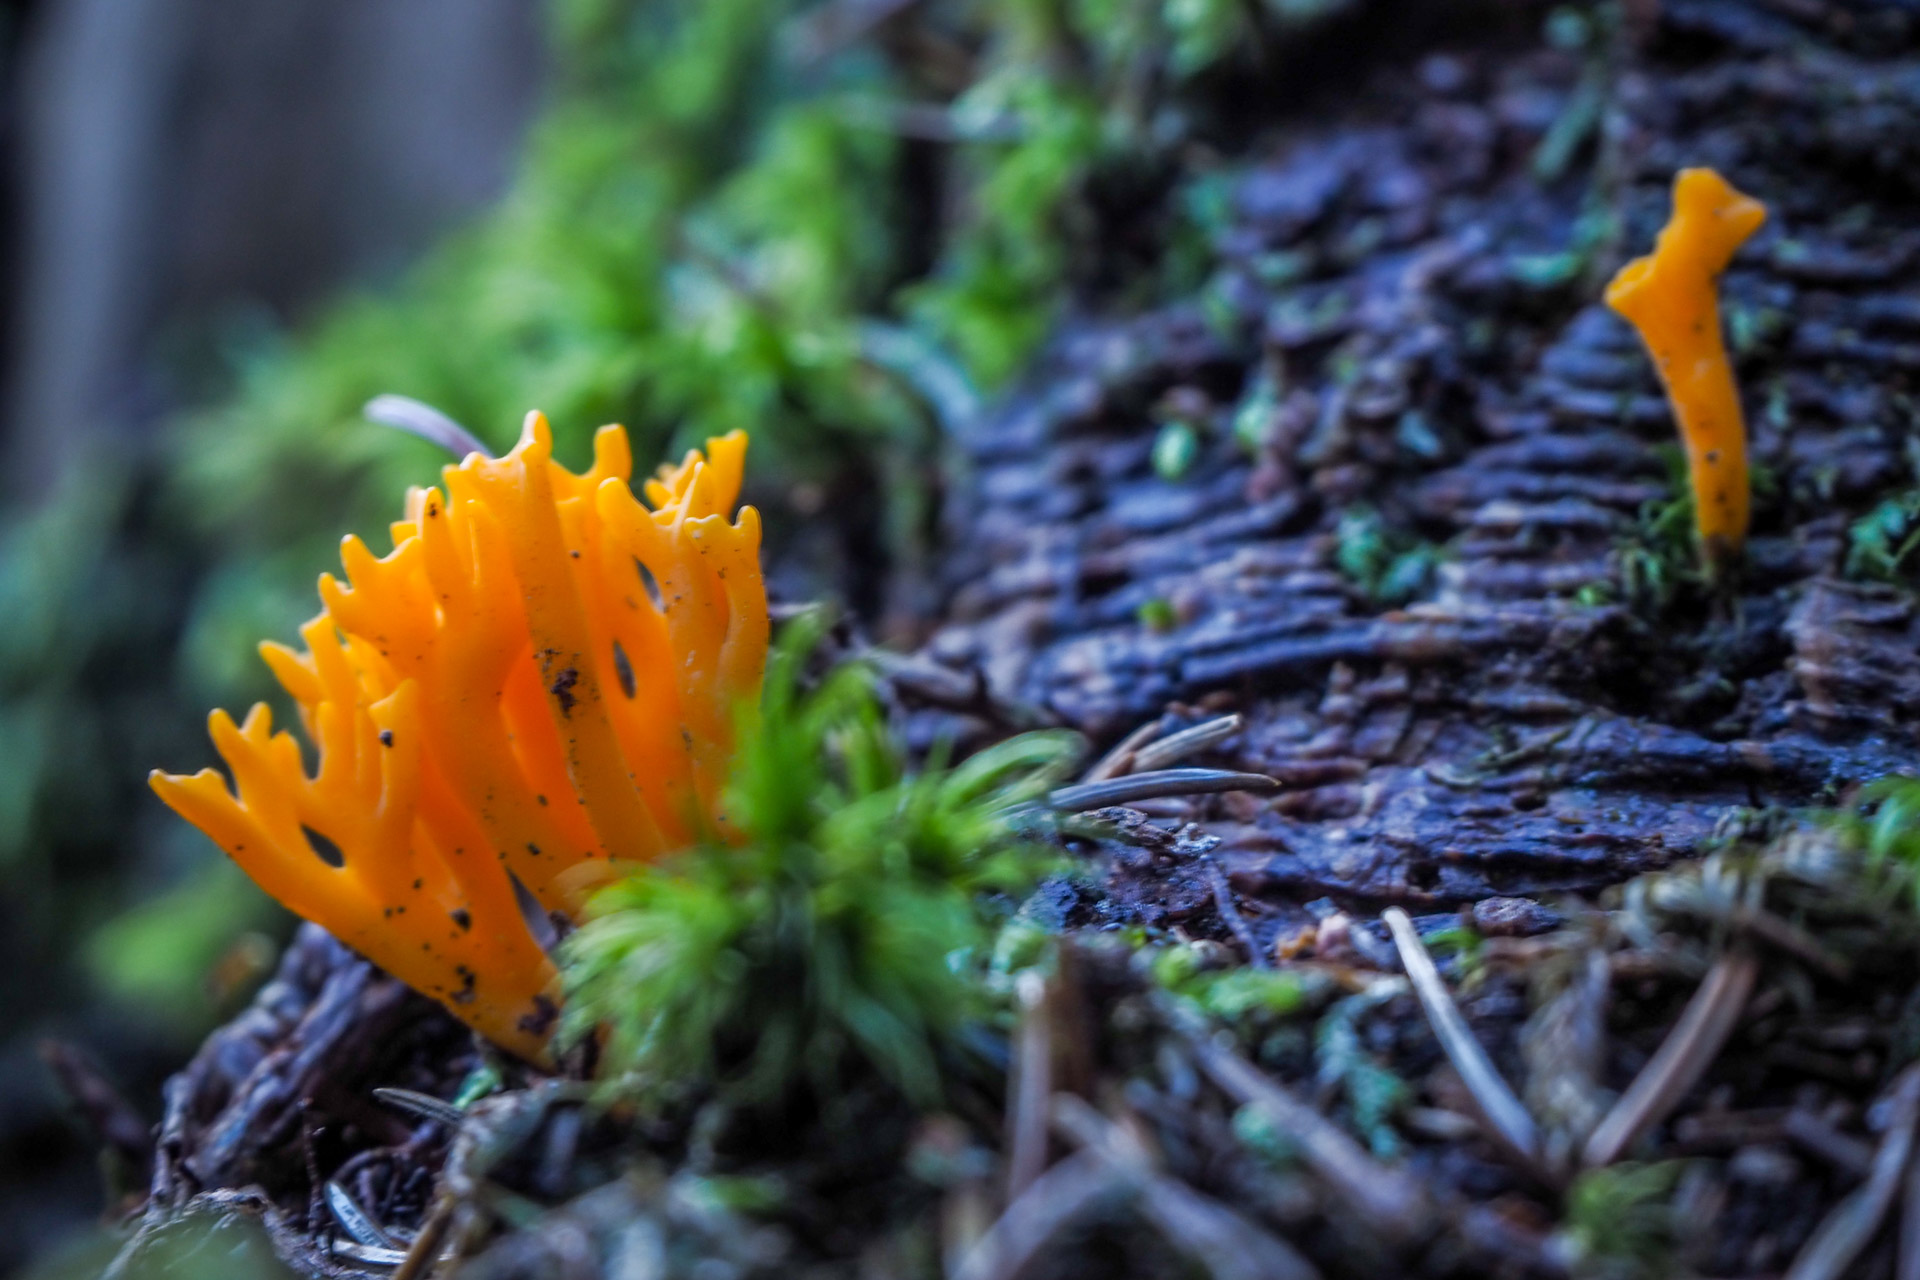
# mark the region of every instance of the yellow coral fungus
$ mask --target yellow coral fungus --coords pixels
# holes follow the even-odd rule
[[[306,652],[267,642],[261,653],[298,706],[319,762],[309,777],[299,744],[256,705],[242,726],[215,710],[209,726],[235,786],[211,768],[190,777],[153,773],[151,783],[164,801],[211,836],[267,891],[515,1054],[541,1058],[554,1011],[547,993],[554,971],[525,924],[514,879],[547,910],[574,912],[587,885],[587,860],[649,858],[728,828],[719,800],[731,756],[735,706],[757,697],[767,649],[768,616],[758,560],[760,521],[750,506],[728,521],[740,484],[747,437],[734,431],[644,484],[649,510],[629,488],[630,450],[621,427],[600,430],[592,468],[577,476],[553,462],[547,421],[532,413],[513,452],[496,460],[476,454],[444,471],[444,487],[410,490],[390,555],[379,559],[356,537],[342,544],[347,583],[321,576],[322,613],[302,628]]]
[[[1740,550],[1749,525],[1749,487],[1745,432],[1737,391],[1721,335],[1716,282],[1739,247],[1765,222],[1765,206],[1737,191],[1711,168],[1683,169],[1675,179],[1673,214],[1659,236],[1654,253],[1626,264],[1612,280],[1605,295],[1607,304],[1636,327],[1654,362],[1677,418],[1686,451],[1700,543],[1709,560],[1719,560]]]

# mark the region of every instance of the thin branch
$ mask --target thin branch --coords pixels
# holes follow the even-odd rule
[[[1382,915],[1390,930],[1408,976],[1437,1039],[1460,1076],[1494,1139],[1536,1173],[1540,1172],[1540,1139],[1532,1116],[1496,1068],[1467,1025],[1406,912],[1393,906]]]
[[[1137,1209],[1175,1247],[1203,1265],[1214,1280],[1319,1280],[1320,1273],[1289,1244],[1222,1204],[1156,1169],[1148,1152],[1135,1137],[1080,1098],[1063,1094],[1053,1098],[1053,1126],[1069,1141],[1094,1154],[1138,1192]]]
[[[1235,905],[1231,886],[1215,858],[1210,852],[1201,854],[1199,860],[1208,879],[1217,913],[1247,952],[1249,965],[1256,969],[1271,969],[1273,965]]]
[[[1276,1129],[1298,1145],[1303,1162],[1332,1187],[1341,1201],[1383,1234],[1402,1242],[1426,1236],[1434,1224],[1432,1205],[1418,1179],[1371,1157],[1352,1137],[1232,1050],[1216,1041],[1202,1024],[1163,1005],[1172,1023],[1182,1034],[1199,1067],[1218,1088],[1239,1103],[1258,1107]]]
[[[1668,1115],[1716,1058],[1743,1011],[1758,973],[1757,957],[1742,948],[1724,954],[1712,967],[1665,1041],[1590,1136],[1582,1156],[1587,1167],[1602,1167],[1619,1158],[1642,1132]]]
[[[1149,772],[1167,768],[1215,745],[1238,732],[1242,726],[1242,718],[1237,714],[1230,714],[1197,725],[1154,742],[1137,750],[1132,763],[1132,771]]]
[[[1784,1117],[1779,1126],[1781,1135],[1792,1141],[1803,1150],[1822,1159],[1851,1178],[1863,1178],[1870,1172],[1875,1152],[1870,1144],[1839,1131],[1818,1115],[1803,1107],[1795,1107]]]
[[[1162,735],[1167,717],[1160,717],[1142,724],[1126,736],[1099,760],[1084,776],[1082,781],[1089,784],[1108,780],[1132,772],[1137,752]]]
[[[398,1267],[393,1273],[391,1280],[420,1280],[439,1257],[442,1245],[453,1223],[458,1205],[457,1198],[444,1188],[434,1202],[430,1211]]]
[[[1032,971],[1021,974],[1015,991],[1021,1011],[1014,1052],[1011,1091],[1006,1117],[1008,1149],[1006,1203],[1010,1205],[1019,1199],[1045,1171],[1048,1158],[1048,1103],[1053,1091],[1053,1033],[1050,1001],[1046,999],[1045,980]]]
[[[40,1041],[37,1052],[58,1086],[77,1111],[96,1144],[116,1150],[134,1169],[146,1166],[153,1158],[153,1126],[129,1103],[87,1053],[70,1043],[55,1038]]]
[[[1787,1274],[1785,1280],[1835,1280],[1844,1275],[1861,1250],[1871,1241],[1900,1189],[1911,1162],[1916,1126],[1920,1121],[1920,1066],[1910,1066],[1898,1077],[1893,1091],[1894,1115],[1875,1156],[1869,1180],[1834,1207],[1802,1249]],[[1903,1257],[1901,1263],[1904,1270],[1909,1259]]]
[[[1061,1161],[1042,1174],[1006,1210],[952,1272],[952,1280],[1016,1280],[1050,1239],[1103,1199],[1124,1189],[1125,1183],[1093,1153],[1082,1152]]]

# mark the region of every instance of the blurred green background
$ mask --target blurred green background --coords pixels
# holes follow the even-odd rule
[[[151,1120],[158,1083],[268,970],[289,920],[144,789],[146,770],[212,764],[203,714],[269,694],[254,642],[293,634],[347,530],[382,548],[402,492],[447,461],[431,446],[361,419],[361,405],[382,392],[415,396],[504,447],[530,407],[551,415],[565,461],[584,462],[593,427],[624,421],[643,460],[740,426],[755,439],[748,497],[764,509],[775,595],[841,598],[880,636],[909,643],[935,603],[927,570],[942,496],[943,442],[1074,309],[1130,305],[1203,286],[1206,234],[1223,210],[1220,163],[1259,123],[1279,34],[1341,19],[1345,0],[308,0],[237,12],[218,0],[11,0],[0,8],[8,291],[4,496],[0,525],[0,1273],[19,1268],[97,1218],[103,1199],[91,1149],[68,1129],[35,1048],[48,1036],[80,1046]],[[87,1247],[41,1274],[85,1274]]]

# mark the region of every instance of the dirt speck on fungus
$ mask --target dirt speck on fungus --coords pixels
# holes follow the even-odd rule
[[[573,691],[579,680],[579,672],[575,667],[569,666],[560,671],[554,678],[548,691],[558,704],[563,717],[570,717],[571,712],[577,702],[577,698]]]

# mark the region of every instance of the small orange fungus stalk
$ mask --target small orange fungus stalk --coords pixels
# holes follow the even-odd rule
[[[532,413],[514,450],[498,460],[475,454],[444,471],[444,487],[410,490],[390,555],[379,559],[356,537],[343,541],[346,583],[321,576],[322,613],[301,629],[305,652],[266,642],[261,653],[297,705],[319,761],[309,776],[299,744],[258,704],[239,726],[222,710],[210,715],[211,736],[232,774],[151,775],[157,794],[216,841],[268,892],[452,1012],[494,1043],[532,1061],[542,1059],[553,1016],[551,964],[526,925],[514,880],[545,910],[573,913],[604,859],[647,859],[728,828],[719,804],[732,753],[735,707],[757,701],[770,627],[759,563],[760,521],[750,506],[729,523],[748,441],[736,430],[645,483],[645,506],[628,485],[631,457],[623,428],[601,429],[591,469],[575,475],[553,462],[547,420]]]
[[[1748,530],[1750,500],[1745,431],[1736,387],[1722,337],[1717,302],[1717,280],[1737,250],[1765,222],[1765,206],[1731,187],[1714,169],[1683,169],[1675,179],[1673,214],[1658,238],[1654,253],[1628,263],[1615,275],[1605,295],[1607,304],[1636,327],[1653,359],[1676,416],[1686,452],[1700,543],[1710,563],[1739,552]]]

